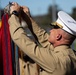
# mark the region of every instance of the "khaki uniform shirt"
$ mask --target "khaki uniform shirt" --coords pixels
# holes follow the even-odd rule
[[[26,34],[22,28],[21,27],[20,22],[19,24],[19,19],[14,15],[12,15],[9,20],[10,30],[11,36],[13,40],[20,48],[23,52],[31,58],[40,66],[39,70],[39,74],[42,75],[68,75],[72,74],[70,72],[74,69],[72,68],[76,68],[76,57],[75,55],[69,46],[65,45],[62,45],[54,48],[51,43],[50,43],[46,40],[48,40],[48,34],[44,31],[46,30],[41,29],[32,19],[32,25],[34,32],[38,38],[39,41],[42,46],[43,47],[40,47],[36,44],[30,39],[26,36]],[[73,66],[71,65],[72,63],[73,65]],[[70,59],[72,58],[73,60]]]

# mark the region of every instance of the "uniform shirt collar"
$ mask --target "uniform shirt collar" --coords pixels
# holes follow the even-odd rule
[[[63,51],[65,51],[71,47],[67,45],[61,45],[54,48],[55,53],[56,52]]]

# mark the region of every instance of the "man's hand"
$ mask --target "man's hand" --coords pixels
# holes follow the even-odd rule
[[[31,15],[30,16],[30,11],[28,7],[25,6],[21,6],[21,7],[26,14],[30,17]]]
[[[13,11],[15,11],[19,12],[19,11],[21,7],[18,3],[14,2],[13,2],[11,7],[10,8],[10,13],[11,15]]]

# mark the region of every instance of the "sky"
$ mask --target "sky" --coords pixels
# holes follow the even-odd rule
[[[35,16],[35,15],[39,15],[46,14],[48,11],[48,7],[53,4],[54,1],[57,6],[58,4],[58,8],[67,12],[70,13],[72,12],[72,8],[76,7],[76,0],[0,0],[0,7],[4,8],[9,2],[16,2],[22,6],[25,6],[29,7],[31,14]]]

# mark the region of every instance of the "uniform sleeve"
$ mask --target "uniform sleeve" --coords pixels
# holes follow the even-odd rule
[[[9,20],[8,23],[9,21],[10,29],[10,33],[13,40],[18,46],[18,48],[19,46],[21,50],[27,55],[31,58],[39,65],[41,66],[39,67],[41,67],[45,70],[49,72],[53,72],[55,69],[55,61],[53,56],[53,52],[48,48],[42,48],[38,46],[30,39],[26,36],[26,34],[23,29],[22,29],[18,19],[16,16],[12,15]]]
[[[33,30],[37,37],[40,44],[44,47],[49,47],[47,46],[51,43],[48,42],[48,38],[49,36],[47,32],[45,30],[38,26],[38,25],[31,17],[32,25]]]

